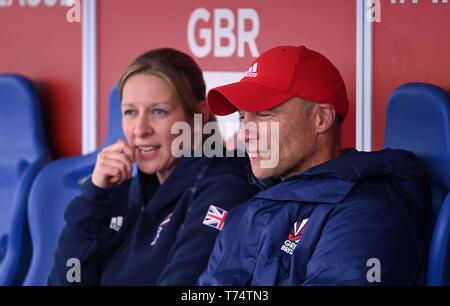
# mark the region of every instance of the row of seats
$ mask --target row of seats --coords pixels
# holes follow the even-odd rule
[[[120,100],[117,85],[112,89],[110,96],[108,133],[105,143],[95,152],[83,156],[66,158],[50,162],[50,155],[44,134],[41,106],[36,89],[29,80],[19,75],[3,74],[0,78],[0,142],[2,146],[0,153],[0,285],[46,285],[58,239],[64,225],[63,214],[70,200],[79,193],[81,184],[93,171],[98,151],[120,139],[124,139],[121,124]]]
[[[54,251],[64,224],[63,214],[71,198],[79,193],[81,184],[93,171],[97,153],[102,148],[122,138],[120,104],[117,86],[113,88],[110,97],[110,109],[108,133],[105,143],[95,152],[84,156],[67,158],[48,163],[50,158],[43,131],[39,99],[31,82],[22,77],[14,75],[0,75],[0,139],[2,146],[0,153],[0,285],[45,285],[52,265]],[[435,85],[420,83],[412,83],[400,87],[391,96],[387,110],[385,147],[402,148],[415,152],[425,163],[431,174],[433,199],[430,204],[431,216],[428,221],[430,236],[426,284],[431,285],[450,285],[450,279],[450,193],[450,101],[445,91]]]
[[[27,223],[27,216],[28,196],[33,182],[38,172],[49,160],[49,153],[43,128],[43,123],[39,98],[31,82],[24,78],[13,75],[1,75],[0,80],[0,141],[1,145],[0,156],[0,284],[20,284],[27,272],[27,264],[31,255],[31,243]]]

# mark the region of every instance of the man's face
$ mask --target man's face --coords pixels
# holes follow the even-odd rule
[[[312,158],[317,150],[316,145],[316,140],[313,116],[309,115],[313,110],[308,111],[303,101],[298,98],[292,98],[286,102],[270,110],[254,113],[240,111],[240,117],[243,123],[240,130],[239,135],[240,140],[245,144],[247,152],[250,158],[252,169],[255,176],[260,179],[270,177],[285,179],[290,176],[300,173],[309,168]]]

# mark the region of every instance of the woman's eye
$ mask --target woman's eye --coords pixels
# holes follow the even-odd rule
[[[132,116],[136,114],[136,111],[134,110],[125,110],[124,113],[125,116]]]
[[[159,116],[166,115],[169,113],[165,110],[161,109],[153,109],[152,112],[153,114]]]

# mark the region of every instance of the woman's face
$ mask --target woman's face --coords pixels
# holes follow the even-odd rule
[[[140,170],[145,173],[150,174],[156,173],[161,184],[168,177],[175,167],[177,159],[171,154],[171,146],[172,142],[178,135],[171,135],[171,129],[172,125],[177,122],[187,122],[187,117],[182,107],[170,85],[163,79],[153,75],[138,74],[130,77],[126,82],[123,88],[122,102],[121,106],[122,110],[122,125],[124,132],[129,144],[135,155],[135,159]]]

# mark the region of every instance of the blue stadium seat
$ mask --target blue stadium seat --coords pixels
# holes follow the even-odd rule
[[[408,149],[417,154],[425,163],[429,171],[432,185],[431,219],[429,222],[431,239],[430,244],[426,281],[426,285],[450,285],[450,258],[449,254],[450,242],[450,155],[450,101],[446,92],[441,88],[431,84],[419,83],[411,83],[402,86],[395,90],[390,99],[387,111],[385,147]]]
[[[31,254],[31,245],[27,222],[27,202],[32,183],[39,170],[49,161],[50,157],[44,133],[40,101],[37,93],[30,81],[21,76],[9,74],[0,74],[0,141],[1,145],[0,156],[0,285],[20,285],[25,277],[29,266]]]
[[[33,250],[33,254],[30,269],[25,281],[23,285],[46,285],[53,262],[54,254],[57,244],[59,236],[65,224],[63,216],[67,206],[72,198],[79,194],[82,184],[91,174],[94,168],[97,155],[102,148],[113,143],[118,139],[125,139],[121,127],[121,119],[120,100],[117,86],[114,87],[110,95],[110,108],[108,134],[105,142],[101,148],[94,152],[84,156],[66,158],[51,163],[42,170],[37,177],[33,185],[30,196],[30,204],[28,210],[31,235]]]

